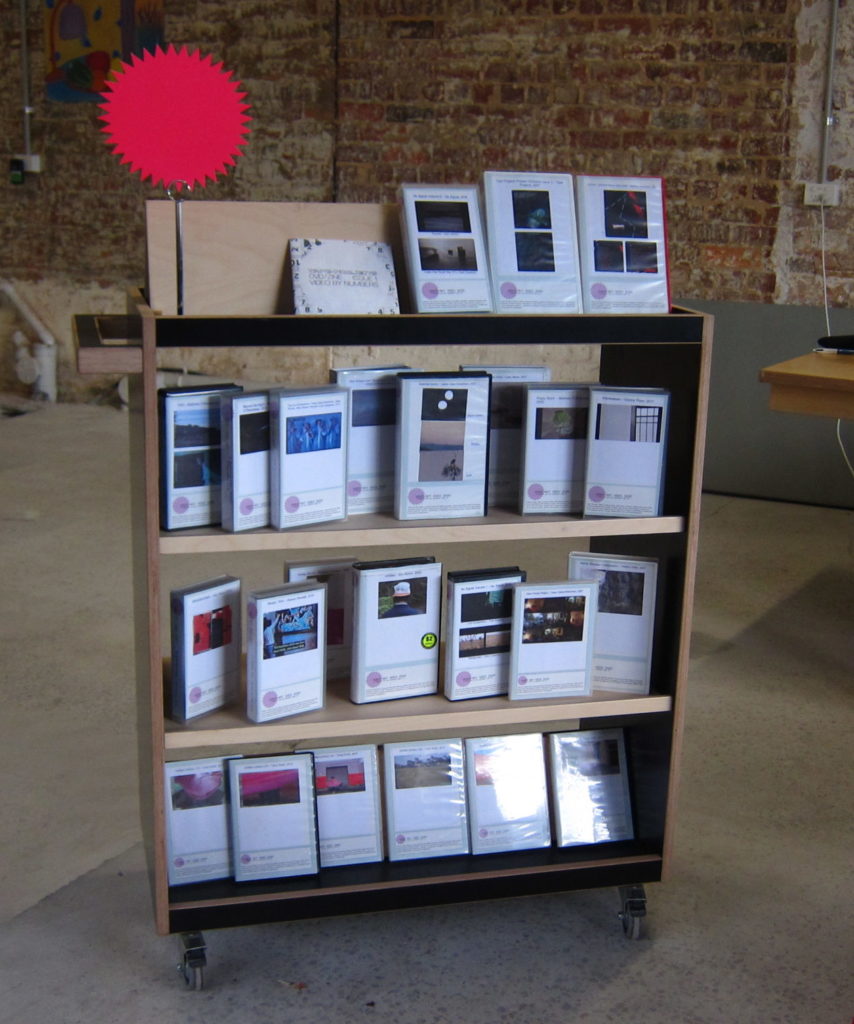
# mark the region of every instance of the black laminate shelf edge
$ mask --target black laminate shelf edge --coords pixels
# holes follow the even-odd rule
[[[283,346],[378,345],[463,345],[467,344],[518,345],[527,332],[530,341],[540,344],[670,344],[699,343],[702,339],[702,318],[695,314],[674,312],[668,315],[651,315],[640,328],[638,316],[550,315],[504,317],[495,315],[401,315],[393,317],[257,316],[157,316],[157,347],[162,348],[187,347]]]

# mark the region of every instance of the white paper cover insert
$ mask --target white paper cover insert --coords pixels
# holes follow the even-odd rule
[[[388,854],[390,861],[468,853],[469,849],[462,739],[449,739],[417,742],[386,744],[383,749]]]

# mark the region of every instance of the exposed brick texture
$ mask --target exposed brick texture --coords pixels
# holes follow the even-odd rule
[[[278,0],[168,0],[167,42],[197,48],[223,61],[247,89],[254,120],[248,148],[233,172],[203,192],[207,199],[390,201],[401,182],[473,182],[487,169],[504,169],[663,175],[668,183],[670,252],[674,295],[701,299],[822,302],[814,287],[820,242],[815,211],[801,208],[802,180],[817,173],[814,140],[805,135],[803,109],[822,106],[824,28],[819,15],[794,0],[313,0],[295,4]],[[40,88],[45,69],[40,6],[32,0],[28,41],[33,89],[33,143],[47,170],[18,188],[3,181],[1,275],[23,280],[61,277],[119,285],[141,281],[144,267],[143,199],[163,193],[128,173],[104,144],[96,104],[47,103]],[[7,17],[0,27],[0,121],[10,154],[21,147],[20,36],[17,18]],[[849,251],[852,203],[846,193],[843,207],[828,216],[833,301],[850,306],[853,269]],[[849,185],[854,171],[850,153],[835,154],[829,173]],[[850,56],[853,30],[843,25],[839,56]]]

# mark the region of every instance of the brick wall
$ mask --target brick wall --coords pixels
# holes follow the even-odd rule
[[[829,5],[778,0],[310,0],[300,3],[271,0],[166,0],[167,42],[199,49],[223,61],[247,89],[254,119],[247,151],[229,176],[203,190],[205,198],[388,202],[401,181],[476,181],[485,168],[664,175],[667,180],[673,295],[697,299],[821,304],[818,213],[801,207],[802,181],[817,176]],[[32,0],[28,41],[33,89],[32,147],[44,157],[46,172],[21,186],[2,185],[4,237],[0,274],[33,287],[58,280],[96,283],[112,295],[144,277],[142,201],[162,193],[130,175],[104,144],[96,105],[47,103],[38,87],[44,75],[40,8]],[[851,92],[850,56],[854,34],[842,7],[838,59],[840,118],[830,159],[830,175],[848,184],[841,207],[826,213],[831,302],[850,306],[854,266],[849,247],[854,159],[844,104]],[[0,26],[0,122],[11,153],[21,147],[20,31],[15,17]]]

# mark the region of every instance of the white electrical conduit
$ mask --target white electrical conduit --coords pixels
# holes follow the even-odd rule
[[[34,345],[33,357],[39,369],[38,376],[34,384],[34,394],[52,402],[56,402],[57,394],[56,369],[57,365],[57,345],[54,337],[25,301],[20,297],[12,284],[8,280],[0,279],[0,293],[4,294],[38,337],[38,342]]]

